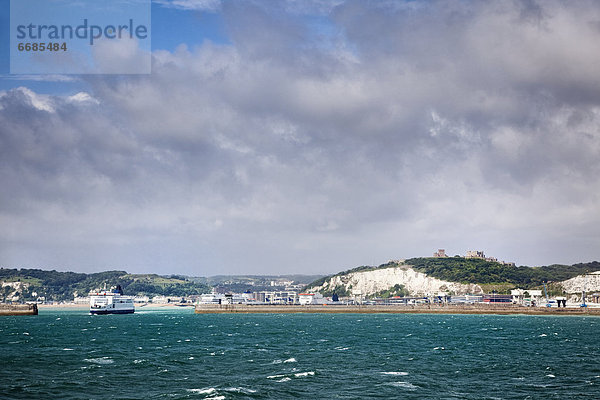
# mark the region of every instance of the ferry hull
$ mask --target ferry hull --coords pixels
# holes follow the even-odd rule
[[[98,315],[115,314],[129,314],[134,313],[134,312],[133,308],[128,310],[90,310],[90,313],[94,315]]]

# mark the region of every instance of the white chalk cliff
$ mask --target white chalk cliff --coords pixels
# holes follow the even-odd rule
[[[345,288],[350,294],[354,291],[360,291],[362,296],[369,296],[381,291],[389,289],[397,284],[403,285],[412,295],[436,295],[440,292],[451,293],[456,295],[469,294],[476,294],[483,293],[482,289],[479,285],[473,284],[464,284],[446,281],[431,277],[415,270],[408,265],[397,265],[399,266],[364,271],[352,272],[331,277],[319,286],[310,287],[308,291],[312,292],[331,291],[335,288]]]
[[[568,293],[579,293],[585,289],[588,293],[593,291],[598,293],[600,290],[600,271],[598,271],[585,275],[580,275],[570,279],[561,282],[563,289]]]

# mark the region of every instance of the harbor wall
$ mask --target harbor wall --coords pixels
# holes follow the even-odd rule
[[[267,305],[227,304],[223,305],[211,304],[200,304],[195,306],[195,313],[200,314],[231,313],[379,313],[402,314],[487,314],[507,315],[514,314],[539,315],[595,315],[600,316],[600,309],[590,308],[561,308],[531,307],[509,304],[496,304],[492,305],[486,304],[460,305]]]
[[[13,315],[38,315],[38,309],[37,304],[20,304],[16,305],[10,304],[0,304],[0,316]]]

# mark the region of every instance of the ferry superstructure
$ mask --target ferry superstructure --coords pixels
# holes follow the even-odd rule
[[[120,285],[116,285],[118,286],[108,291],[106,289],[94,291],[90,293],[90,314],[125,314],[134,313],[135,309],[132,296],[124,296]]]

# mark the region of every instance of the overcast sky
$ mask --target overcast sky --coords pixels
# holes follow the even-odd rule
[[[360,265],[377,265],[391,259],[430,255],[440,247],[453,256],[473,249],[522,266],[600,260],[600,4],[596,1],[270,1],[166,0],[153,4],[153,55],[152,75],[21,77],[2,75],[0,97],[0,266],[14,268],[39,268],[88,272],[119,268],[136,273],[178,273],[199,276],[226,274],[332,273]]]

